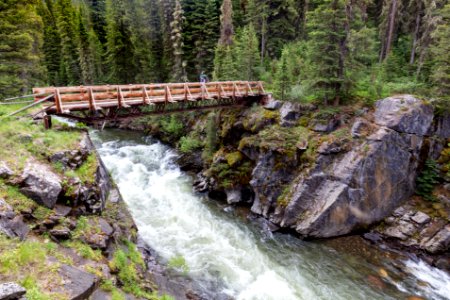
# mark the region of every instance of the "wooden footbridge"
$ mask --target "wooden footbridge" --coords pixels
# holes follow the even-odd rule
[[[57,87],[49,87],[33,88],[34,104],[41,103],[45,106],[42,111],[46,116],[46,127],[51,126],[50,115],[56,115],[90,124],[104,121],[141,116],[151,114],[159,114],[226,107],[238,107],[266,101],[267,95],[261,82],[239,81],[229,81],[227,82],[188,83],[146,84],[116,85]]]

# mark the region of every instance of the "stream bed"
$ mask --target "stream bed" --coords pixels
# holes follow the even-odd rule
[[[135,220],[142,238],[155,251],[162,261],[168,262],[175,257],[184,257],[187,266],[186,275],[195,281],[203,290],[227,296],[232,299],[278,299],[282,300],[299,299],[419,299],[412,296],[428,299],[450,299],[450,276],[418,260],[414,260],[380,250],[357,237],[340,238],[328,241],[308,242],[287,234],[273,233],[265,229],[258,220],[248,218],[241,210],[209,199],[192,191],[192,178],[180,170],[176,163],[177,152],[156,140],[138,133],[116,130],[106,130],[101,132],[92,131],[91,135],[101,157],[116,183]]]

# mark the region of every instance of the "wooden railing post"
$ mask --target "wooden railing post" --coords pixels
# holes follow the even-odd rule
[[[63,112],[63,108],[60,94],[59,88],[56,88],[54,93],[55,97],[55,102],[57,110],[58,113],[62,113]]]

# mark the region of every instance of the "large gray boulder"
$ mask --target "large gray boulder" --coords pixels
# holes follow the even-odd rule
[[[433,107],[429,104],[427,104],[411,95],[401,95],[399,96],[391,97],[381,100],[376,103],[375,120],[376,124],[392,129],[398,132],[414,134],[422,136],[427,134],[429,132],[431,123],[433,119]]]
[[[69,300],[81,300],[88,299],[90,295],[94,292],[96,284],[97,278],[91,274],[74,267],[66,265],[62,265],[59,270],[59,274],[61,279],[64,283],[63,288],[63,292],[67,295]]]
[[[0,231],[6,235],[11,238],[18,238],[23,241],[29,232],[30,228],[23,221],[22,216],[17,216],[13,210],[13,208],[2,199],[0,199]]]
[[[383,99],[376,104],[375,121],[379,125],[377,130],[349,152],[333,155],[320,154],[313,169],[309,172],[309,176],[299,176],[291,186],[289,203],[285,209],[278,210],[278,214],[272,219],[279,222],[282,227],[291,227],[303,236],[323,238],[344,235],[356,229],[381,220],[389,214],[414,192],[414,187],[419,158],[425,134],[429,131],[433,118],[433,112],[432,108],[411,96],[407,95]],[[400,233],[409,234],[411,228],[405,225]]]
[[[54,208],[62,189],[60,177],[56,174],[46,165],[36,162],[29,161],[26,165],[22,177],[22,186],[20,190],[23,194],[36,201],[36,202],[49,208]]]
[[[6,179],[15,174],[13,172],[4,161],[0,161],[0,179]]]
[[[0,300],[13,300],[20,299],[26,293],[26,289],[19,285],[19,284],[12,282],[9,282],[5,283],[0,283]]]

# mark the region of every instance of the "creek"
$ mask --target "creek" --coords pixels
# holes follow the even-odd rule
[[[106,130],[101,132],[92,131],[91,135],[99,154],[110,172],[131,212],[141,236],[148,245],[155,250],[160,260],[166,263],[178,257],[184,257],[188,270],[184,276],[189,276],[204,290],[238,299],[278,299],[282,300],[297,299],[406,299],[410,296],[417,296],[429,299],[450,299],[450,278],[447,274],[420,261],[416,261],[382,251],[356,237],[313,242],[301,240],[289,234],[273,233],[261,226],[262,222],[249,217],[238,208],[234,208],[207,198],[192,191],[192,178],[180,170],[176,163],[177,152],[156,140],[138,133],[116,130]]]

